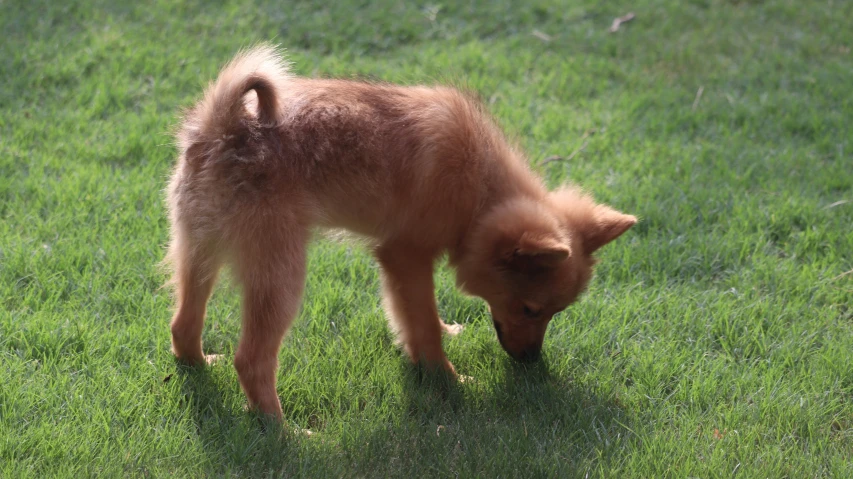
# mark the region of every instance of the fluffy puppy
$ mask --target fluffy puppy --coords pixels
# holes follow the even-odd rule
[[[553,315],[570,305],[586,287],[594,265],[593,253],[631,228],[637,219],[600,204],[570,185],[550,193],[474,98],[451,87],[400,86],[340,80],[298,78],[289,74],[287,65],[271,46],[260,46],[241,53],[226,66],[198,103],[184,115],[178,136],[179,157],[167,191],[172,233],[168,252],[178,304],[171,325],[173,352],[187,363],[205,363],[201,339],[206,304],[221,265],[230,263],[243,289],[242,335],[233,361],[250,406],[281,419],[282,410],[275,390],[278,347],[299,309],[306,273],[306,245],[314,228],[343,228],[368,239],[382,270],[383,297],[388,319],[412,361],[454,370],[441,348],[442,331],[456,331],[439,319],[434,295],[433,266],[436,258],[447,252],[462,291],[483,298],[489,305],[500,344],[514,359],[538,359],[546,328]]]

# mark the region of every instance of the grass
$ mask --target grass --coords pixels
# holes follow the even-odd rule
[[[400,476],[523,477],[851,477],[853,471],[853,255],[853,29],[853,3],[839,0],[671,0],[453,3],[363,2],[212,2],[6,1],[0,7],[0,252],[0,477]],[[170,135],[180,108],[189,105],[237,49],[269,38],[284,45],[300,75],[375,77],[402,83],[447,81],[476,89],[553,186],[569,178],[643,222],[601,253],[600,267],[587,295],[550,325],[541,365],[520,368],[501,351],[482,302],[458,294],[446,267],[437,276],[442,317],[468,326],[461,336],[444,341],[449,359],[474,382],[454,385],[417,373],[394,348],[379,306],[376,266],[364,251],[352,245],[317,242],[311,251],[307,293],[300,317],[281,350],[278,391],[289,423],[317,432],[310,438],[261,426],[247,413],[230,359],[239,335],[239,297],[227,279],[212,300],[204,337],[206,352],[226,354],[225,362],[199,371],[177,366],[169,352],[170,297],[157,268],[168,233],[161,192],[176,155]],[[611,19],[632,10],[638,18],[608,34]],[[572,160],[544,162],[551,155]]]

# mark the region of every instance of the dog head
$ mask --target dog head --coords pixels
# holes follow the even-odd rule
[[[595,203],[590,197],[573,188],[564,188],[551,193],[544,200],[516,199],[496,207],[485,215],[474,228],[466,248],[456,262],[457,282],[464,293],[480,297],[488,303],[499,342],[509,355],[520,361],[538,360],[547,327],[552,317],[573,303],[588,285],[595,262],[593,253],[625,232],[637,221],[635,217],[621,213],[605,205]]]

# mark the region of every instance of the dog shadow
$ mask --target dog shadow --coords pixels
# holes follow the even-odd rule
[[[281,470],[294,452],[293,432],[285,429],[274,420],[266,416],[246,410],[245,398],[237,382],[231,364],[219,364],[192,367],[176,361],[176,375],[181,381],[179,407],[187,412],[195,429],[195,437],[202,441],[216,474],[235,469],[248,470],[248,477],[259,477],[271,471]]]
[[[313,436],[288,429],[258,415],[244,410],[242,394],[229,372],[215,370],[227,365],[196,368],[178,365],[178,373],[182,378],[181,392],[192,420],[216,470],[240,471],[250,477],[264,476],[275,470],[287,475],[351,477],[399,475],[424,476],[424,464],[432,465],[428,476],[483,476],[497,470],[524,471],[525,476],[537,477],[574,476],[584,467],[590,467],[590,457],[599,462],[617,461],[624,455],[632,423],[617,401],[601,398],[591,391],[576,386],[572,379],[552,372],[546,360],[531,364],[520,364],[508,358],[494,360],[493,373],[501,376],[500,380],[479,382],[475,377],[458,381],[441,371],[429,371],[401,360],[401,393],[399,406],[387,412],[386,420],[369,420],[369,426],[335,441],[327,441],[321,429]]]
[[[210,436],[210,425],[230,422],[234,416],[226,404],[228,387],[219,380],[215,371],[211,366],[189,366],[175,359],[176,375],[181,381],[179,406],[183,409],[188,411],[199,435]]]
[[[405,402],[407,414],[394,429],[378,429],[358,447],[368,449],[371,444],[382,445],[366,457],[389,457],[389,451],[396,451],[397,464],[388,471],[408,471],[415,477],[424,464],[433,464],[437,476],[490,476],[496,471],[513,476],[520,471],[526,477],[564,477],[577,475],[578,468],[589,467],[591,456],[601,462],[618,461],[629,445],[631,421],[618,401],[602,398],[592,391],[576,386],[572,379],[552,372],[547,360],[523,365],[506,357],[495,360],[495,369],[502,379],[478,385],[477,378],[465,378],[462,383],[449,381],[442,377],[424,377],[418,372],[406,373]],[[374,463],[362,470],[366,475],[372,467],[382,471],[383,463]]]

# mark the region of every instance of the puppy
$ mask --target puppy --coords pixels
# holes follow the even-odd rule
[[[434,295],[433,266],[438,256],[447,253],[461,290],[488,302],[500,345],[516,360],[537,360],[549,320],[576,299],[589,282],[595,260],[592,254],[633,226],[637,219],[601,204],[569,185],[550,193],[480,105],[472,96],[449,87],[407,87],[378,83],[294,77],[273,47],[261,46],[241,53],[226,66],[198,103],[185,114],[177,138],[179,157],[167,191],[172,236],[167,257],[173,271],[177,305],[171,326],[173,352],[182,362],[205,363],[201,338],[205,309],[221,264],[230,264],[243,289],[242,335],[233,361],[250,406],[281,420],[282,411],[276,391],[277,352],[299,308],[306,274],[306,246],[314,228],[342,228],[368,239],[381,268],[384,305],[390,323],[411,360],[456,373],[441,348],[442,331],[457,331],[440,320]]]

